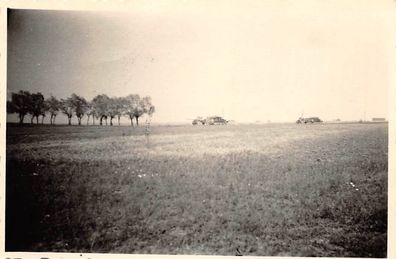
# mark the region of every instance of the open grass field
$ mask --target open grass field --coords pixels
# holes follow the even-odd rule
[[[385,257],[387,246],[387,184],[388,124],[320,124],[306,125],[284,124],[212,126],[159,126],[151,128],[150,145],[147,146],[143,128],[119,127],[16,126],[10,124],[7,129],[6,220],[6,251],[51,251],[172,254],[260,255]]]

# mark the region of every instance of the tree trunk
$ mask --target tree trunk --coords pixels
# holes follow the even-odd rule
[[[113,121],[113,117],[110,117],[110,126],[113,126],[112,119]]]
[[[53,123],[53,114],[51,114],[50,119],[50,125],[54,124]]]
[[[100,126],[104,125],[103,124],[103,116],[101,116],[100,119]]]
[[[37,114],[36,119],[36,124],[39,124],[39,116]]]
[[[20,118],[19,123],[22,124],[23,124],[24,116],[23,114],[19,114],[19,120]]]
[[[68,116],[68,125],[71,125],[71,116]]]
[[[55,121],[56,115],[54,115],[53,122],[54,126],[55,125]]]
[[[92,117],[93,125],[95,125],[95,116],[93,114]]]
[[[135,116],[136,120],[136,124],[138,128],[139,125],[139,116]]]
[[[86,125],[89,125],[89,121],[90,115],[87,115],[87,120]]]
[[[118,124],[120,127],[120,115],[118,115]]]
[[[134,126],[133,123],[133,117],[129,116],[132,128]]]
[[[82,117],[77,117],[78,119],[78,125],[81,126],[81,121]]]

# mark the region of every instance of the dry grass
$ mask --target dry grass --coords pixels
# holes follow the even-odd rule
[[[388,133],[386,124],[337,124],[307,125],[279,124],[250,126],[246,125],[202,127],[153,127],[149,146],[145,145],[144,129],[134,129],[127,127],[17,127],[10,125],[7,130],[7,150],[6,251],[69,251],[90,252],[235,255],[237,248],[243,255],[339,256],[386,257],[387,223],[387,147]]]

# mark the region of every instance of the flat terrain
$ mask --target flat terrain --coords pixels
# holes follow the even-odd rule
[[[158,126],[152,128],[148,144],[142,128],[99,126],[80,127],[54,126],[25,126],[7,125],[6,219],[6,251],[52,251],[175,254],[264,255],[385,257],[387,236],[387,186],[388,124],[319,124],[307,125],[285,124],[263,125],[194,126]]]

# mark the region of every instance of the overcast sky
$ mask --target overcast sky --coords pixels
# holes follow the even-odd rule
[[[96,95],[104,93],[110,96],[124,96],[130,94],[150,95],[156,108],[154,122],[185,122],[197,116],[218,115],[241,122],[265,121],[295,121],[304,110],[304,116],[318,116],[323,119],[357,120],[363,118],[365,112],[368,119],[372,117],[387,117],[388,92],[390,73],[391,28],[385,12],[386,6],[375,5],[375,0],[358,6],[356,1],[194,1],[187,4],[180,0],[177,5],[160,8],[137,8],[129,12],[14,10],[9,12],[7,93],[23,90],[43,93],[46,98],[52,94],[61,99],[75,93],[91,99]]]

